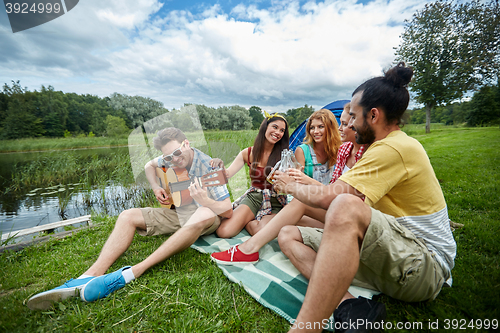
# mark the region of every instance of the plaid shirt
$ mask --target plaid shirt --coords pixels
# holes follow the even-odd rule
[[[256,220],[260,221],[264,215],[270,215],[272,211],[272,206],[270,201],[272,196],[275,196],[281,205],[284,206],[287,204],[287,195],[280,195],[276,193],[274,189],[265,189],[263,190],[252,186],[240,197],[233,202],[233,210],[237,208],[242,200],[246,197],[246,195],[252,192],[263,192],[263,200],[260,208],[256,215]]]
[[[337,155],[336,164],[335,168],[330,184],[332,184],[341,176],[344,169],[347,161],[351,153],[353,146],[353,142],[344,142],[339,148]],[[360,160],[366,148],[366,145],[361,145],[358,151],[355,155],[355,163]]]
[[[191,178],[197,177],[201,177],[210,172],[213,171],[210,162],[212,158],[199,150],[195,148],[191,148],[194,152],[193,160],[191,165],[191,169],[188,171],[188,176]],[[225,184],[221,186],[214,186],[206,188],[208,196],[214,200],[218,201],[222,201],[229,197],[229,193]],[[171,167],[164,162],[163,156],[158,156],[158,166],[161,167]],[[194,201],[199,208],[201,205]]]

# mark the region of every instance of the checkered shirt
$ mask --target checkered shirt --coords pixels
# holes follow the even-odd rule
[[[332,184],[341,176],[344,169],[347,161],[351,153],[353,146],[353,142],[344,142],[339,148],[337,155],[336,164],[334,172],[331,179],[330,184]],[[360,160],[366,148],[366,145],[361,145],[358,151],[355,155],[355,163]]]
[[[193,160],[191,165],[191,169],[187,172],[190,178],[201,177],[213,170],[210,164],[212,158],[199,150],[195,148],[191,148],[194,152]],[[229,197],[229,193],[225,184],[221,186],[217,186],[207,187],[208,196],[213,199],[217,201],[222,201]],[[169,168],[170,166],[164,161],[163,156],[158,156],[158,167],[165,167]],[[199,208],[201,205],[194,201]]]

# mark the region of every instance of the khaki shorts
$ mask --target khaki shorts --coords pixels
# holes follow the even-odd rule
[[[185,206],[174,208],[176,209],[160,208],[140,208],[147,228],[147,230],[137,230],[137,233],[143,236],[150,236],[166,234],[173,234],[183,226],[195,212],[198,207],[194,204],[190,204]],[[219,227],[221,220],[219,216],[216,216],[213,224],[205,229],[200,235],[207,235],[213,233]]]
[[[370,224],[366,232],[362,245],[358,270],[353,280],[352,285],[380,291],[385,294],[397,299],[409,302],[432,300],[438,295],[445,281],[449,278],[449,274],[443,270],[425,244],[406,228],[398,223],[394,217],[380,212],[372,208],[372,215]],[[320,245],[323,229],[299,227],[304,243],[317,251]]]

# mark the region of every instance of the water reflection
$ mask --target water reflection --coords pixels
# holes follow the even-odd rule
[[[72,218],[93,213],[102,213],[115,216],[125,209],[154,202],[152,191],[148,188],[131,182],[121,183],[120,179],[133,179],[128,160],[128,147],[118,148],[85,149],[68,151],[4,154],[0,154],[0,232],[5,233]],[[23,186],[19,189],[12,189],[12,171],[38,173],[29,169],[34,161],[47,160],[55,162],[46,168],[58,168],[60,173],[62,168],[70,162],[76,164],[71,169],[77,168],[76,177],[65,177],[63,170],[56,183],[52,180],[46,187]],[[35,175],[29,183],[39,180],[47,170],[40,170],[40,176]]]

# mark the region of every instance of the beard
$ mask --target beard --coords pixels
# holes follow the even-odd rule
[[[374,142],[375,140],[375,134],[373,130],[369,125],[366,120],[364,118],[362,128],[355,128],[356,134],[356,143],[359,144],[370,144]]]

